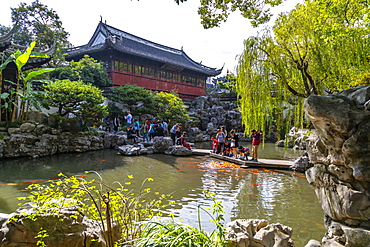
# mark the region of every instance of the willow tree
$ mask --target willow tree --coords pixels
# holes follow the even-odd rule
[[[252,37],[246,40],[244,51],[240,58],[237,70],[237,91],[241,98],[241,108],[245,129],[258,128],[264,130],[269,121],[276,121],[279,129],[283,127],[283,119],[288,126],[303,127],[303,100],[311,94],[319,94],[334,93],[357,85],[362,81],[367,81],[369,68],[370,47],[368,39],[369,27],[367,16],[370,5],[360,1],[344,0],[333,1],[319,0],[317,1],[307,1],[303,4],[299,4],[289,13],[280,15],[272,29],[264,32],[257,37]]]

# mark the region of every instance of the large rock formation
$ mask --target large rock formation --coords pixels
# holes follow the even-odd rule
[[[306,114],[315,127],[317,134],[308,139],[307,149],[311,162],[316,165],[305,172],[309,183],[314,187],[315,191],[325,213],[325,223],[328,231],[320,246],[370,246],[370,86],[365,86],[344,91],[336,95],[319,96],[313,95],[305,101],[305,108]]]
[[[182,156],[191,154],[191,150],[183,149],[182,146],[173,146],[171,137],[155,137],[152,142],[141,142],[142,138],[138,138],[136,144],[132,139],[128,139],[125,132],[120,132],[113,134],[103,131],[97,131],[98,135],[89,135],[82,132],[78,133],[66,132],[46,126],[42,124],[38,125],[30,123],[24,123],[18,128],[10,128],[6,131],[0,132],[4,140],[0,140],[0,158],[29,157],[35,158],[40,157],[53,155],[58,153],[81,152],[113,148],[118,149],[118,153],[125,155],[138,155],[145,154],[162,153]]]
[[[187,130],[188,141],[193,142],[198,142],[209,141],[211,137],[215,136],[219,127],[225,126],[227,130],[233,129],[238,133],[240,141],[251,141],[250,136],[244,136],[244,127],[242,123],[242,117],[237,105],[232,100],[236,101],[237,98],[229,98],[226,100],[222,100],[221,94],[214,92],[207,92],[207,96],[202,96],[195,99],[190,106],[188,110],[191,118],[185,125],[185,129]],[[276,126],[272,125],[269,130],[264,133],[264,137],[267,142],[277,142],[277,137]]]
[[[228,130],[233,129],[240,133],[239,137],[243,136],[243,128],[241,114],[235,104],[231,102],[221,102],[219,94],[215,93],[209,93],[209,95],[196,98],[192,103],[189,109],[189,115],[192,117],[190,121],[187,122],[185,127],[188,131],[187,132],[189,142],[194,142],[209,141],[211,137],[216,135],[217,131],[221,126],[225,126]]]
[[[3,139],[0,143],[0,158],[29,157],[39,157],[53,155],[57,153],[76,152],[81,152],[104,149],[105,145],[103,136],[84,135],[83,133],[74,134],[70,132],[63,132],[60,130],[41,124],[38,125],[30,123],[24,123],[18,128],[10,128],[5,132],[0,132]]]
[[[54,211],[50,209],[50,213],[45,213],[41,215],[34,213],[34,208],[33,204],[29,203],[24,206],[19,208],[14,214],[0,214],[0,247],[24,247],[39,246],[38,241],[43,241],[46,246],[61,247],[105,247],[107,246],[102,229],[98,222],[87,219],[78,212],[78,206],[60,207],[57,208],[58,214]],[[115,241],[120,238],[119,229],[116,225],[113,230]],[[13,220],[9,220],[16,215],[34,215],[34,218],[21,216]],[[40,238],[40,230],[46,230],[47,236]]]

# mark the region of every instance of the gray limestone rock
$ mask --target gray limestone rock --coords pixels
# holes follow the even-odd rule
[[[342,92],[337,95],[320,96],[314,95],[306,99],[305,104],[306,115],[313,124],[316,130],[316,134],[310,136],[306,141],[309,157],[314,166],[306,171],[307,180],[313,186],[327,218],[326,223],[328,231],[320,246],[369,246],[370,212],[370,113],[365,106],[370,99],[370,85],[351,89]]]
[[[226,228],[226,238],[229,242],[228,246],[231,247],[294,247],[294,243],[291,237],[292,233],[292,229],[288,227],[281,224],[269,224],[268,220],[254,219],[239,219],[231,222],[227,223]]]
[[[154,153],[164,153],[169,147],[173,145],[172,139],[169,137],[162,137],[158,136],[153,138]]]
[[[45,229],[49,236],[44,238],[43,240],[46,246],[61,247],[69,246],[70,247],[103,247],[107,246],[102,233],[101,228],[97,222],[86,219],[79,212],[78,214],[77,206],[71,206],[67,207],[59,207],[53,212],[36,215],[35,221],[23,216],[11,221],[8,220],[15,214],[6,215],[0,215],[0,247],[12,247],[10,246],[25,247],[36,246],[38,239],[35,237],[41,229]],[[31,204],[27,204],[19,209],[14,213],[16,214],[22,212],[26,215],[30,214],[34,214],[34,206]],[[116,225],[114,228],[114,236],[116,240],[119,238],[119,230]],[[57,200],[54,205],[58,205]],[[57,210],[58,215],[54,214]]]
[[[170,146],[165,152],[165,154],[179,156],[187,156],[192,154],[192,151],[183,146],[177,145],[172,145],[174,146]]]

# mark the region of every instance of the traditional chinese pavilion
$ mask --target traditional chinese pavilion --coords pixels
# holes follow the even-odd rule
[[[152,90],[169,92],[176,91],[183,100],[191,100],[196,97],[205,95],[206,78],[219,75],[222,69],[217,69],[208,67],[194,61],[182,50],[175,49],[146,40],[108,25],[100,21],[100,22],[89,42],[85,45],[68,49],[66,59],[68,61],[81,59],[84,55],[88,55],[100,61],[106,62],[109,75],[112,81],[113,86],[132,84]]]

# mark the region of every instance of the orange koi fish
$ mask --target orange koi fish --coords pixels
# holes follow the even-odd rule
[[[262,185],[262,183],[253,183],[250,185],[257,186]]]

